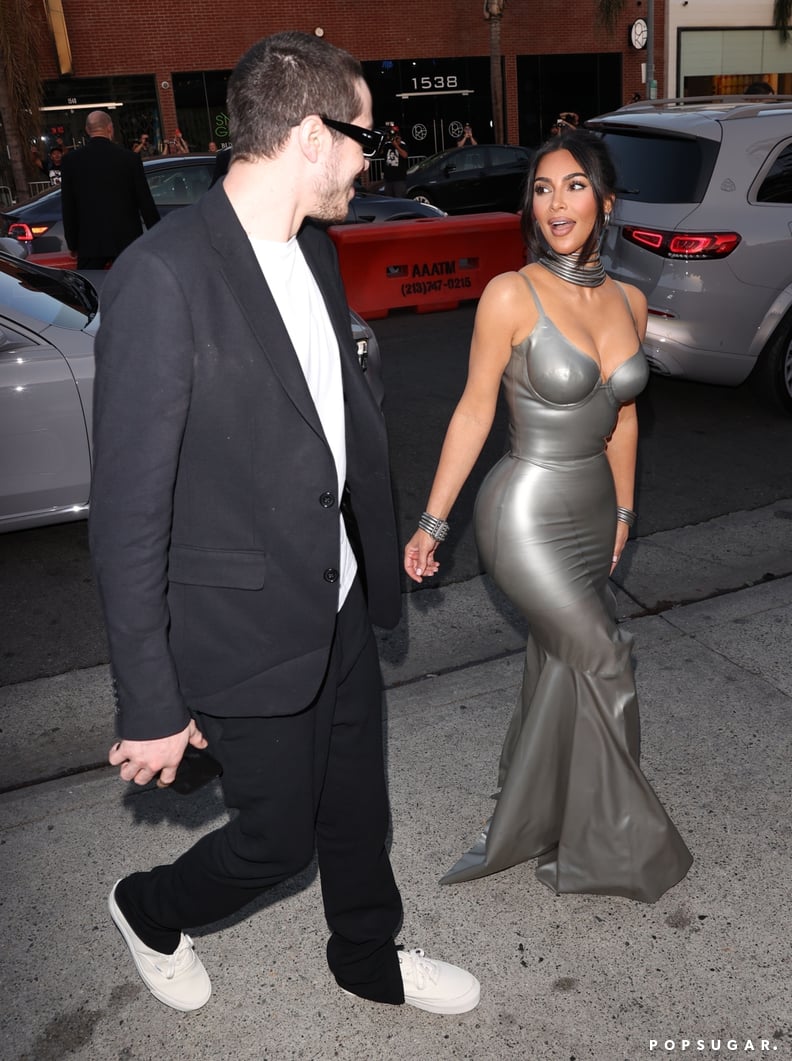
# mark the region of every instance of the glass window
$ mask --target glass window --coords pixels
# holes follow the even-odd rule
[[[457,172],[476,170],[482,169],[485,163],[484,152],[475,147],[467,147],[456,152],[449,160],[449,164],[455,168]]]
[[[200,72],[173,72],[172,81],[179,127],[193,152],[203,152],[209,149],[209,144],[213,143],[218,149],[230,145],[226,104],[226,93],[230,70]]]
[[[61,273],[48,269],[0,258],[0,301],[11,313],[15,311],[46,324],[53,324],[67,329],[81,330],[90,322],[98,308],[98,301],[95,291],[88,281],[76,273]]]
[[[757,197],[757,202],[792,203],[792,143],[790,143],[779,154],[761,185]]]
[[[147,169],[146,175],[155,203],[160,207],[178,207],[190,205],[200,198],[209,187],[214,165],[213,161],[205,166],[192,164],[188,165],[155,169],[151,167]]]
[[[720,145],[714,141],[692,138],[604,131],[603,138],[611,153],[617,172],[617,195],[624,200],[657,203],[696,203],[702,200],[710,180]]]
[[[493,166],[513,166],[523,164],[527,164],[530,158],[530,154],[525,150],[516,147],[504,146],[494,146],[490,148],[491,156],[491,162]]]

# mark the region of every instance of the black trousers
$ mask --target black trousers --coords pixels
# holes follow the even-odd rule
[[[405,1000],[394,938],[403,912],[385,844],[389,818],[382,745],[381,677],[376,647],[361,588],[356,582],[338,617],[326,677],[313,704],[296,714],[264,718],[220,718],[196,714],[197,724],[209,741],[209,751],[223,766],[222,786],[226,806],[236,813],[227,824],[202,838],[173,864],[127,877],[117,889],[117,900],[138,936],[149,946],[164,953],[174,952],[182,929],[205,925],[236,912],[265,890],[306,867],[317,850],[325,914],[331,933],[327,948],[327,960],[339,984],[357,995],[381,1002],[401,1003]]]
[[[94,257],[77,255],[77,259],[76,268],[84,270],[103,270],[108,268],[115,261],[115,257],[105,257],[107,256]]]

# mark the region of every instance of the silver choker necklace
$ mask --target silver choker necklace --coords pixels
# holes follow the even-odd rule
[[[563,280],[581,286],[593,288],[603,284],[607,275],[598,253],[584,265],[578,264],[577,254],[559,255],[549,248],[537,259],[538,263]]]

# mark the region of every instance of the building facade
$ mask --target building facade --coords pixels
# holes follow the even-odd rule
[[[792,40],[783,43],[780,33],[773,26],[773,0],[671,0],[666,9],[666,35],[665,80],[670,94],[688,96],[720,95],[742,92],[751,82],[764,81],[778,94],[792,94]]]
[[[248,0],[175,0],[170,6],[155,0],[101,4],[93,0],[30,0],[30,17],[39,24],[37,65],[44,83],[40,152],[45,155],[58,139],[67,147],[82,143],[85,113],[99,107],[112,111],[119,141],[131,146],[144,131],[159,148],[180,130],[194,152],[229,143],[225,96],[228,77],[237,59],[257,38],[292,27],[320,35],[360,57],[374,97],[376,123],[398,123],[414,158],[451,146],[469,122],[481,143],[497,137],[491,87],[491,33],[495,26],[484,15],[493,0],[403,0],[388,11],[353,0],[294,0],[287,11]],[[572,14],[558,3],[543,4],[536,0],[505,0],[499,25],[503,140],[533,146],[547,137],[558,113],[572,111],[584,119],[650,94],[696,96],[743,91],[751,81],[764,80],[778,93],[792,93],[792,42],[783,43],[773,24],[773,0],[626,0],[613,25],[606,28],[599,16],[599,0],[582,0]],[[653,24],[654,89],[647,89],[647,22]]]
[[[42,134],[48,143],[60,137],[67,146],[81,142],[85,112],[98,106],[113,111],[119,141],[131,145],[143,131],[161,145],[179,128],[193,151],[228,142],[225,88],[233,64],[253,41],[278,30],[295,29],[318,34],[355,54],[363,63],[374,97],[376,123],[397,122],[414,155],[430,154],[454,142],[467,121],[481,143],[494,139],[490,62],[491,21],[485,19],[482,0],[405,0],[388,10],[352,0],[294,0],[288,10],[247,0],[194,0],[163,5],[160,0],[143,0],[106,6],[91,0],[44,0],[50,10],[49,25],[42,22],[40,68],[45,88]],[[572,17],[558,4],[542,4],[535,0],[506,0],[500,27],[504,141],[533,145],[546,137],[559,111],[573,111],[585,118],[616,107],[645,90],[641,80],[646,51],[630,40],[630,27],[645,9],[646,0],[627,0],[614,26],[607,29],[598,18],[598,0],[581,0]],[[663,56],[665,0],[655,0],[656,21],[655,55]]]

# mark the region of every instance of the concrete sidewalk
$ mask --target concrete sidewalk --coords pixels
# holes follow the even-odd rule
[[[101,762],[111,737],[106,667],[0,689],[0,718],[4,739],[3,785],[23,786],[0,797],[4,939],[0,961],[0,1057],[12,1061],[186,1059],[393,1061],[400,1058],[544,1061],[639,1061],[664,1056],[792,1058],[792,1003],[789,881],[792,876],[790,743],[792,594],[789,501],[774,506],[639,540],[624,565],[620,609],[635,637],[645,771],[695,854],[690,876],[653,906],[594,896],[555,897],[535,880],[531,864],[471,884],[440,888],[436,880],[473,839],[490,810],[499,746],[520,685],[523,626],[485,580],[409,595],[405,624],[381,641],[387,692],[388,761],[394,824],[392,858],[405,901],[404,943],[470,967],[482,981],[481,1006],[460,1017],[438,1017],[405,1007],[392,1009],[352,1000],[335,988],[323,960],[326,934],[315,867],[274,892],[253,913],[193,935],[215,985],[212,1001],[200,1012],[182,1016],[154,1001],[140,982],[106,911],[106,893],[118,875],[172,858],[225,814],[215,784],[187,798],[170,791],[128,789],[104,766],[52,781],[36,780]]]

